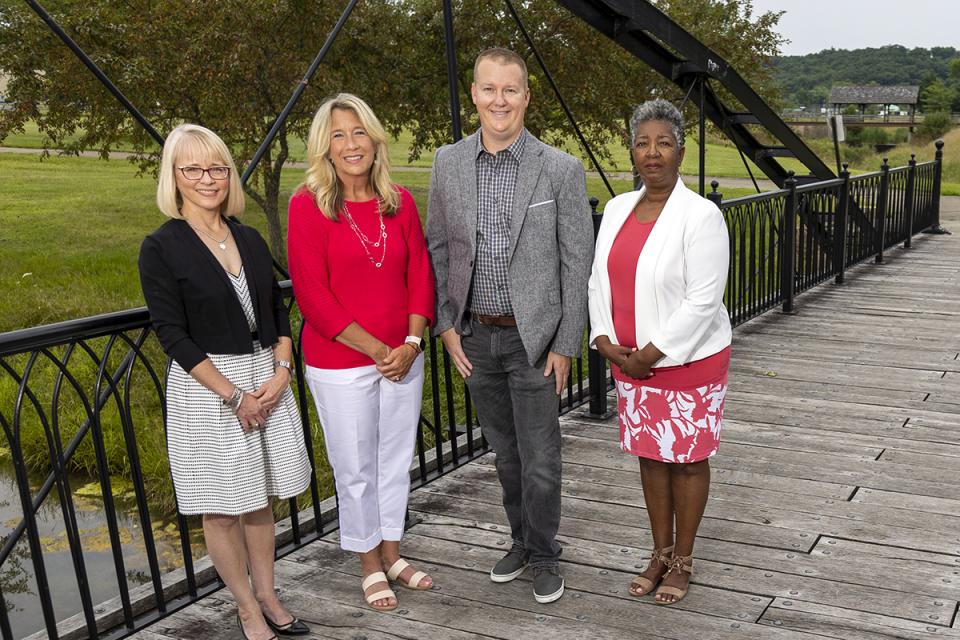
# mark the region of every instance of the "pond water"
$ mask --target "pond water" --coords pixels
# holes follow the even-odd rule
[[[117,580],[99,485],[89,478],[72,475],[70,482],[89,584],[94,605],[119,595]],[[54,488],[36,517],[43,550],[43,558],[57,619],[62,620],[81,611],[81,603],[58,494]],[[43,618],[34,575],[34,567],[25,532],[12,554],[0,568],[0,584],[7,607],[14,638],[22,638],[43,628]],[[140,524],[133,497],[121,496],[115,499],[127,584],[130,589],[149,581],[149,571]],[[23,519],[23,512],[12,468],[0,463],[0,543],[8,536]],[[179,536],[175,523],[151,516],[161,572],[168,572],[183,565]],[[192,550],[195,559],[207,554],[198,532],[194,532]],[[35,495],[41,483],[41,478],[31,480],[31,492]]]

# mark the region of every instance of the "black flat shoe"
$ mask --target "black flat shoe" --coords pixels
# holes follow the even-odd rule
[[[309,634],[310,628],[294,616],[292,621],[283,625],[279,625],[273,622],[269,617],[264,614],[263,616],[269,627],[277,634],[287,636],[297,636]]]
[[[240,615],[238,613],[237,618],[237,624],[241,634],[242,640],[249,640],[249,638],[246,634],[241,621]],[[275,635],[268,640],[278,640],[277,636]],[[264,618],[273,629],[273,627],[266,617]]]

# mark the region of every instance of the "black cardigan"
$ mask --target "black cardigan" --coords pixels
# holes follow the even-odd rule
[[[246,317],[226,272],[208,248],[184,220],[173,219],[145,238],[141,246],[139,264],[141,285],[153,325],[164,351],[188,372],[205,359],[208,353],[225,354],[253,353],[253,340]],[[271,253],[256,229],[226,220],[239,250],[256,317],[259,341],[265,348],[274,345],[281,336],[291,336],[289,319],[278,282],[273,274]]]

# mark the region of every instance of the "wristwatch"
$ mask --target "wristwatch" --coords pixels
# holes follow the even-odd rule
[[[274,360],[275,367],[281,367],[287,369],[291,376],[293,375],[293,370],[292,366],[290,362],[286,360]]]
[[[423,353],[425,346],[425,342],[423,338],[418,336],[410,335],[405,338],[405,343],[409,344],[415,348],[418,353]]]

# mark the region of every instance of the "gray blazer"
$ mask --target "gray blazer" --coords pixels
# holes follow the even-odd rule
[[[577,159],[545,144],[526,131],[527,138],[519,167],[511,226],[509,281],[511,299],[521,339],[531,365],[535,365],[549,351],[573,357],[579,355],[587,313],[587,287],[593,255],[594,240],[583,167]],[[468,303],[475,259],[478,211],[476,156],[478,131],[453,145],[443,146],[436,152],[430,184],[426,238],[437,287],[437,320],[433,330],[434,336],[454,326],[460,335],[469,334]]]

